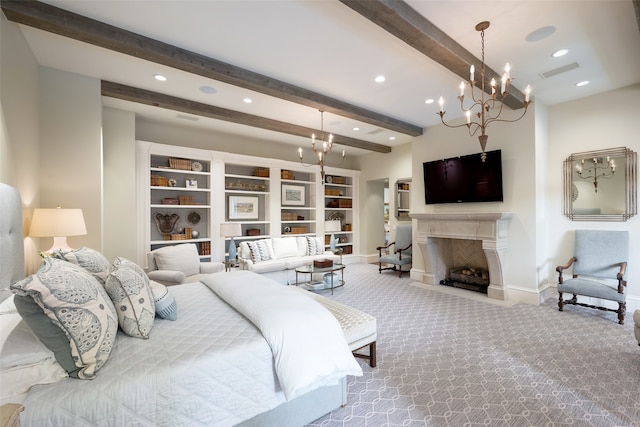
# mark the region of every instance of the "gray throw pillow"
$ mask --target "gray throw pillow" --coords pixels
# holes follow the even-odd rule
[[[66,252],[61,250],[54,251],[53,256],[59,259],[62,259],[77,265],[83,268],[96,277],[100,283],[104,284],[109,272],[110,264],[107,258],[100,252],[90,248],[83,247],[78,249]]]
[[[29,296],[14,295],[14,303],[18,312],[24,321],[44,345],[53,352],[58,363],[67,371],[70,376],[77,378],[79,369],[76,365],[72,356],[69,341],[62,329],[51,321],[36,302]]]
[[[154,297],[156,315],[162,318],[174,321],[177,320],[177,304],[174,296],[171,294],[166,286],[150,279],[149,284]]]

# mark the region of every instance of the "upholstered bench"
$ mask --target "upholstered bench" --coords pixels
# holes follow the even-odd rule
[[[295,289],[306,294],[319,302],[333,314],[341,325],[350,349],[356,357],[367,359],[371,367],[376,367],[376,350],[377,326],[375,317],[349,306],[334,301],[330,299],[309,291],[303,290],[296,287]],[[368,354],[364,354],[357,352],[368,346],[369,348]]]

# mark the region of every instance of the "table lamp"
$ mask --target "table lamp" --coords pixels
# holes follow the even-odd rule
[[[66,239],[69,236],[87,235],[82,209],[63,209],[59,207],[52,209],[35,209],[31,223],[29,236],[34,237],[53,237],[53,245],[44,253],[50,253],[58,249],[65,251],[73,250],[68,245]]]
[[[220,223],[220,235],[223,237],[229,237],[230,239],[228,253],[229,261],[233,263],[236,259],[236,248],[235,244],[234,237],[242,235],[241,223],[226,222],[228,223]]]
[[[341,231],[341,222],[338,220],[333,220],[331,221],[325,221],[325,232],[329,232],[331,233],[330,242],[330,250],[333,252],[337,251],[336,250],[336,241],[335,234],[333,233]]]

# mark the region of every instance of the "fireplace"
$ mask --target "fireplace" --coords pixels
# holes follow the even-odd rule
[[[425,271],[423,282],[430,284],[438,284],[444,280],[448,280],[451,269],[465,265],[467,260],[470,256],[475,259],[473,266],[482,267],[484,262],[489,273],[489,284],[487,288],[488,297],[505,301],[504,279],[508,224],[512,213],[447,213],[445,214],[411,214],[412,218],[417,220],[416,242],[421,249],[424,259]]]

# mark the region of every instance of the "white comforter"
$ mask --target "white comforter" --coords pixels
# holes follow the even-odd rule
[[[340,325],[333,315],[320,304],[314,300],[291,290],[269,279],[248,271],[239,271],[211,276],[202,281],[220,297],[250,320],[262,333],[273,353],[278,381],[288,400],[325,385],[333,384],[346,375],[362,376],[362,370],[349,349]]]

